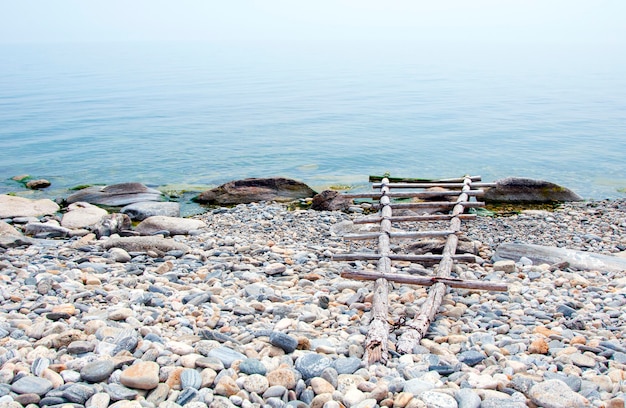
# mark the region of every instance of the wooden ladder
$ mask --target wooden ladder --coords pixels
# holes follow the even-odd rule
[[[453,262],[476,262],[475,255],[457,254],[458,234],[461,230],[461,221],[474,219],[476,215],[464,213],[467,208],[483,207],[485,203],[471,200],[483,194],[481,187],[493,187],[495,183],[480,183],[480,176],[435,180],[393,179],[384,176],[378,179],[370,177],[374,189],[380,189],[375,193],[365,193],[343,194],[352,199],[365,198],[378,199],[378,215],[365,217],[355,220],[354,224],[379,223],[379,231],[369,233],[345,234],[344,238],[350,240],[378,240],[378,253],[360,253],[334,254],[333,261],[377,260],[376,272],[361,270],[343,270],[340,276],[350,279],[375,281],[371,313],[371,320],[366,340],[364,360],[370,364],[379,362],[386,363],[388,358],[388,337],[390,330],[388,319],[388,302],[389,282],[429,286],[428,296],[419,313],[408,325],[396,344],[396,351],[403,354],[409,354],[425,335],[438,310],[448,287],[500,291],[507,291],[507,285],[500,283],[462,280],[451,277]],[[390,239],[419,239],[431,237],[445,238],[445,244],[441,255],[415,255],[390,253]],[[392,231],[392,222],[450,221],[447,229],[434,231]],[[424,264],[436,264],[435,270],[420,268],[411,270],[430,276],[419,276],[391,272],[392,261],[406,261]],[[447,213],[396,216],[392,214],[394,209],[429,210],[447,210]],[[394,202],[393,199],[437,199],[441,197],[457,198],[452,201],[438,201]],[[391,188],[405,191],[391,192]],[[434,191],[433,186],[444,189]]]

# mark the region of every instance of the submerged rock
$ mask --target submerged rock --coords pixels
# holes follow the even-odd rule
[[[106,186],[95,186],[86,188],[71,195],[65,200],[69,203],[73,203],[81,201],[94,204],[116,207],[144,201],[159,201],[163,195],[160,191],[150,188],[140,183],[131,182],[127,183],[123,183]]]
[[[291,179],[281,178],[250,178],[228,182],[218,187],[201,193],[196,199],[199,203],[226,205],[268,201],[286,202],[296,200],[302,198],[312,197],[316,193],[312,189],[305,184]]]
[[[520,178],[512,177],[496,181],[496,187],[485,188],[484,201],[499,202],[559,202],[582,201],[582,197],[567,188],[558,185],[550,182],[526,178]]]

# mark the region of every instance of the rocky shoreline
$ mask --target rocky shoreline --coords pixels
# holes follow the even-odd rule
[[[482,264],[456,265],[456,276],[466,279],[496,280],[510,285],[506,293],[449,289],[436,321],[412,355],[393,354],[388,364],[367,366],[361,360],[371,304],[371,283],[342,279],[340,270],[373,265],[332,261],[332,254],[352,251],[357,244],[343,240],[337,226],[347,224],[359,214],[335,211],[291,210],[286,205],[262,202],[215,209],[188,219],[179,218],[181,225],[191,220],[195,223],[171,234],[165,226],[152,228],[150,237],[97,236],[92,233],[69,233],[61,238],[31,238],[27,244],[0,248],[0,406],[170,407],[373,408],[379,406],[399,408],[440,407],[623,407],[626,396],[626,276],[621,272],[573,269],[567,264],[534,264],[529,260],[493,262],[492,258],[500,243],[520,242],[622,256],[626,247],[626,200],[565,203],[554,211],[529,211],[506,217],[480,217],[463,225],[466,240],[477,242]],[[398,323],[415,315],[426,296],[425,288],[395,284],[390,292],[390,321]],[[390,334],[390,349],[404,328],[399,323]],[[24,219],[7,219],[19,233],[25,229]],[[412,268],[409,263],[396,266],[400,272]]]

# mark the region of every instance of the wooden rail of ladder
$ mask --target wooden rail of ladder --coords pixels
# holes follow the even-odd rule
[[[481,196],[484,191],[471,187],[493,187],[493,183],[471,183],[481,181],[479,176],[466,176],[459,179],[430,180],[416,179],[391,179],[387,177],[381,178],[372,186],[381,190],[377,193],[345,194],[348,198],[379,198],[379,212],[377,216],[370,216],[355,220],[354,224],[373,223],[380,223],[379,232],[344,235],[345,239],[357,240],[378,239],[378,253],[335,254],[332,259],[338,261],[363,260],[377,260],[377,272],[343,270],[340,276],[351,279],[375,281],[371,313],[371,320],[366,341],[364,360],[370,364],[378,362],[386,363],[388,358],[388,337],[390,330],[388,319],[388,302],[389,282],[430,286],[427,299],[422,305],[420,312],[408,326],[397,342],[396,349],[399,353],[409,354],[423,337],[434,318],[448,287],[497,291],[507,291],[507,284],[489,282],[460,280],[450,277],[454,262],[475,262],[475,255],[456,255],[458,235],[461,229],[461,221],[475,218],[474,214],[464,214],[465,209],[484,206],[482,202],[470,201],[471,197]],[[420,255],[392,254],[390,250],[390,239],[417,239],[427,237],[446,237],[442,255]],[[420,221],[443,221],[450,220],[449,229],[438,231],[392,232],[392,222]],[[419,276],[391,273],[391,263],[398,260],[428,264],[438,264],[434,276],[431,270],[423,269],[415,270],[433,276]],[[393,216],[392,210],[405,208],[419,209],[432,208],[450,208],[449,214]],[[393,203],[391,198],[404,198],[408,197],[427,198],[435,196],[458,196],[454,202],[442,201],[433,202]],[[449,189],[444,191],[396,192],[392,193],[390,188],[407,189],[423,189],[441,186]]]

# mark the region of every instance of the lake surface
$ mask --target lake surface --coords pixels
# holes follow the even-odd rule
[[[23,187],[9,178],[22,173],[53,182],[48,194],[78,185],[138,181],[152,186],[211,187],[239,178],[281,176],[302,180],[318,191],[329,186],[367,187],[368,176],[387,172],[396,177],[456,177],[464,174],[481,175],[485,182],[511,176],[538,178],[559,183],[589,199],[626,198],[626,59],[619,50],[516,47],[462,47],[407,44],[284,46],[223,46],[196,43],[164,44],[70,44],[0,46],[0,193],[17,192],[24,195]]]

